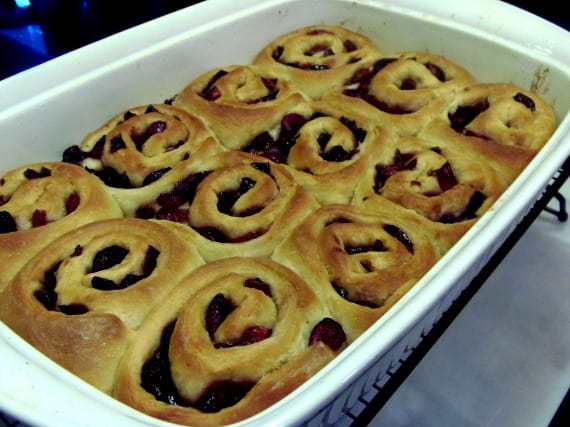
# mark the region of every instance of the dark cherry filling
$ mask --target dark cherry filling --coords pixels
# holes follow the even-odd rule
[[[358,148],[355,148],[349,152],[345,150],[342,146],[334,146],[328,152],[324,152],[326,145],[332,136],[327,133],[323,133],[318,137],[317,141],[321,149],[320,157],[325,161],[338,162],[349,160],[358,152]],[[338,120],[350,129],[352,133],[357,146],[361,144],[366,137],[367,132],[357,125],[356,121],[342,117]],[[320,115],[314,115],[311,119],[318,117]]]
[[[34,296],[47,310],[60,312],[67,315],[76,315],[85,313],[89,311],[85,305],[80,303],[73,303],[65,305],[57,304],[58,295],[56,291],[57,281],[57,272],[62,262],[58,262],[51,268],[45,272],[40,288],[34,292]],[[117,285],[111,280],[95,277],[92,280],[92,287],[96,289],[105,290],[111,290],[122,289],[134,284],[140,280],[150,275],[156,266],[159,251],[153,247],[149,246],[143,263],[142,274],[129,274]],[[118,246],[110,246],[98,252],[94,258],[90,272],[95,272],[110,268],[120,263],[126,256],[129,251]],[[71,255],[73,257],[81,255],[83,251],[82,247],[78,244]]]
[[[531,98],[524,94],[520,92],[515,95],[513,99],[516,101],[521,103],[527,108],[531,111],[534,112],[536,109],[535,103]]]
[[[254,232],[249,232],[234,238],[231,238],[224,233],[220,230],[214,227],[200,227],[195,229],[198,233],[209,240],[214,241],[220,243],[241,243],[252,240],[264,234],[266,230],[261,230]]]
[[[271,298],[272,297],[272,293],[269,284],[258,278],[248,278],[250,279],[246,279],[245,284],[244,282],[245,287],[259,290],[269,297]]]
[[[24,176],[29,180],[47,177],[51,176],[51,170],[45,167],[42,167],[39,172],[29,168],[24,171]]]
[[[228,215],[232,215],[232,208],[239,198],[256,185],[256,182],[249,178],[243,178],[238,189],[225,191],[218,193],[218,202],[217,207],[220,212]],[[262,210],[262,207],[253,207],[239,214],[240,217],[250,216]]]
[[[227,317],[236,307],[230,299],[226,298],[223,294],[219,293],[211,301],[206,311],[205,320],[206,330],[212,340],[215,332]]]
[[[0,234],[18,231],[18,228],[15,220],[11,214],[7,211],[0,211]],[[42,226],[48,223],[47,213],[45,210],[37,209],[32,213],[31,223],[33,228]],[[69,214],[75,211],[79,205],[80,201],[80,196],[74,192],[66,199],[66,213]]]
[[[67,200],[66,203],[66,213],[69,214],[75,211],[79,205],[81,200],[80,201],[80,197],[78,193],[74,192],[69,195]]]
[[[37,209],[33,212],[31,223],[32,221],[32,226],[33,228],[42,226],[47,224],[48,222],[47,213],[45,210]]]
[[[116,283],[111,280],[99,277],[93,277],[91,284],[93,288],[106,291],[124,289],[135,284],[141,280],[148,277],[154,270],[156,266],[158,257],[160,253],[157,249],[152,246],[148,246],[143,264],[142,273],[140,274],[128,274],[122,279],[120,283]],[[103,252],[108,252],[100,257],[106,259],[103,261],[99,260],[98,268],[103,264],[107,265],[101,269],[111,268],[114,265],[119,264],[124,258],[128,252],[124,253],[124,249],[117,246],[113,246],[105,249],[97,254],[96,258]]]
[[[209,81],[199,94],[203,98],[209,101],[214,101],[219,98],[221,94],[218,89],[215,85],[218,80],[224,76],[228,74],[228,72],[224,70],[219,70]]]
[[[214,334],[219,327],[236,307],[232,301],[220,293],[215,296],[210,303],[206,311],[205,318],[206,329],[213,342]],[[254,325],[249,327],[243,332],[241,336],[231,341],[215,344],[215,348],[225,348],[237,346],[249,345],[263,340],[271,336],[272,329]]]
[[[403,230],[396,226],[389,224],[384,225],[384,230],[393,237],[402,243],[411,254],[415,253],[414,252],[414,248],[413,243],[410,237]]]
[[[365,101],[376,108],[386,113],[399,115],[413,113],[414,111],[397,104],[392,105],[376,98],[368,92],[372,80],[377,73],[389,64],[398,60],[397,58],[384,58],[379,60],[371,67],[360,69],[344,84],[348,86],[358,84],[358,87],[346,89],[343,93],[348,96],[359,98]],[[443,82],[445,81],[445,74],[440,67],[428,61],[425,66],[437,79]],[[416,89],[417,85],[416,81],[412,78],[405,78],[399,88],[403,90],[412,90]]]
[[[144,179],[142,185],[143,187],[148,185],[156,181],[157,181],[164,175],[172,169],[168,167],[156,170],[148,174]]]
[[[462,213],[456,216],[448,214],[442,216],[439,220],[439,222],[448,224],[455,223],[468,220],[473,219],[477,217],[477,211],[483,204],[487,197],[485,194],[479,191],[473,193],[469,202]]]
[[[62,157],[62,161],[75,164],[79,164],[86,159],[90,158],[98,160],[102,157],[107,139],[107,135],[103,135],[94,146],[91,151],[84,151],[77,145],[73,145],[64,150]],[[110,167],[105,167],[101,170],[85,169],[99,178],[107,185],[116,188],[133,188],[133,184],[125,173],[121,173]],[[154,135],[166,131],[168,124],[164,121],[155,121],[145,129],[136,133],[133,131],[131,137],[138,151],[142,151],[144,145],[149,138]],[[126,148],[126,144],[121,135],[117,135],[109,141],[109,151],[113,153]],[[148,185],[161,177],[170,169],[166,168],[151,172],[147,175],[143,181],[143,186]],[[178,142],[166,148],[166,151],[171,151],[183,145],[183,140]],[[127,111],[123,117],[124,122],[136,116],[135,112]],[[159,112],[154,106],[149,105],[143,114]]]
[[[336,321],[330,318],[323,318],[312,330],[309,341],[309,346],[317,342],[322,342],[328,346],[333,350],[339,350],[346,341],[346,335],[341,325]]]
[[[387,250],[383,242],[378,239],[368,245],[344,245],[344,249],[347,254],[352,255],[367,252],[382,252]]]
[[[247,101],[247,104],[256,104],[271,101],[276,99],[279,93],[279,89],[277,88],[278,78],[262,78],[262,82],[267,89],[268,90],[268,94],[252,100]]]
[[[386,165],[377,165],[374,186],[374,191],[378,193],[383,187],[389,177],[401,171],[408,170],[415,170],[417,161],[414,154],[410,153],[402,153],[398,150],[396,150],[392,164]]]
[[[169,356],[168,352],[171,338],[175,327],[175,321],[164,327],[159,346],[144,364],[141,370],[141,386],[159,401],[183,407],[194,407],[202,412],[213,413],[235,404],[241,400],[254,385],[254,383],[245,381],[221,381],[210,384],[194,404],[181,397],[172,379]]]
[[[315,71],[326,70],[330,68],[328,65],[320,64],[286,62],[280,61],[284,50],[283,46],[277,46],[273,52],[272,57],[275,61],[283,63],[285,65],[305,70],[311,70]],[[336,54],[329,45],[321,43],[317,43],[306,49],[303,53],[305,56],[310,57],[319,54],[324,57],[334,56]],[[356,51],[358,49],[358,45],[353,40],[346,39],[343,42],[344,51],[348,53]],[[323,29],[318,29],[307,33],[308,35],[333,34]],[[350,62],[351,64],[360,60],[359,58],[353,58]]]
[[[3,234],[18,231],[18,228],[15,220],[11,214],[7,211],[0,211],[0,234]]]
[[[170,340],[176,323],[172,322],[163,329],[159,346],[152,355],[144,364],[141,371],[141,386],[158,400],[172,405],[185,406],[190,406],[189,403],[181,398],[173,382],[170,370],[170,362],[168,353]]]
[[[446,162],[442,167],[438,169],[431,172],[430,175],[435,176],[437,179],[440,188],[444,192],[454,187],[458,184],[457,178],[456,178],[454,173],[449,162]]]
[[[470,105],[459,106],[454,112],[448,114],[452,129],[459,133],[469,136],[479,136],[466,129],[466,126],[474,120],[479,114],[488,109],[490,104],[486,98]]]
[[[331,284],[336,292],[344,299],[349,302],[365,307],[373,309],[380,307],[380,305],[370,301],[360,300],[354,299],[350,297],[348,291],[342,286],[336,282],[332,282]]]
[[[296,136],[299,129],[309,120],[300,114],[292,113],[284,116],[281,122],[281,129],[278,137],[274,140],[272,136],[267,132],[263,132],[255,137],[248,145],[243,148],[243,151],[262,156],[278,163],[285,163],[291,148],[295,143]]]
[[[167,128],[167,123],[164,121],[157,121],[152,123],[152,124],[142,131],[137,133],[133,132],[131,135],[131,137],[136,146],[138,151],[142,151],[143,146],[148,139],[152,136],[159,133],[163,133]]]

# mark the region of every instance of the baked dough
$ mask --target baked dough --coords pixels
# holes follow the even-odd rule
[[[115,396],[122,401],[147,413],[169,421],[187,425],[206,426],[225,425],[242,420],[266,408],[289,393],[313,375],[327,363],[346,345],[341,325],[333,320],[318,296],[306,282],[287,268],[267,258],[239,257],[214,261],[194,271],[173,290],[169,297],[147,320],[138,332],[138,337],[127,352],[120,366]],[[318,330],[323,321],[334,324],[337,332],[334,342],[320,340]]]
[[[325,93],[334,88],[342,86],[345,81],[351,77],[364,61],[370,57],[379,53],[378,47],[369,38],[362,34],[341,26],[327,25],[315,25],[295,30],[278,37],[263,48],[257,55],[253,63],[270,71],[280,77],[287,80],[300,89],[312,99],[317,100]]]
[[[103,183],[78,166],[59,162],[41,162],[18,167],[4,174],[0,179],[0,219],[2,230],[0,234],[0,258],[2,262],[2,273],[0,277],[0,291],[5,288],[12,278],[25,263],[52,240],[84,224],[104,219],[123,217],[122,211]]]
[[[48,245],[26,264],[13,281],[4,291],[0,299],[0,319],[27,341],[65,368],[106,393],[111,393],[115,382],[117,365],[124,351],[153,308],[160,303],[186,274],[204,263],[195,249],[180,238],[170,223],[124,218],[98,221],[73,230]]]

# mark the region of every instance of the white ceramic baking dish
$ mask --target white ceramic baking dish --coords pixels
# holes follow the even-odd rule
[[[0,82],[0,168],[2,172],[28,162],[59,159],[64,148],[80,141],[88,130],[94,129],[117,113],[134,106],[168,99],[200,73],[216,66],[249,62],[268,41],[290,30],[310,24],[341,24],[369,35],[384,52],[422,50],[442,54],[470,69],[479,81],[510,82],[535,90],[554,105],[560,125],[550,141],[495,205],[401,301],[325,369],[281,402],[239,425],[256,426],[317,425],[334,423],[418,342],[460,294],[541,193],[570,152],[570,33],[541,19],[499,1],[483,0],[473,2],[406,0],[379,1],[369,0],[209,0],[105,39]],[[170,425],[131,409],[87,385],[36,351],[0,323],[0,410],[28,424],[47,426],[75,425],[88,426],[113,425],[129,426]]]

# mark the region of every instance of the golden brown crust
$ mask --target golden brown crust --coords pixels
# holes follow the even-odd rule
[[[80,377],[106,392],[110,392],[115,380],[115,368],[134,331],[138,329],[148,314],[189,271],[203,264],[203,260],[194,249],[179,237],[169,223],[124,218],[99,221],[83,226],[60,237],[29,261],[3,293],[0,302],[0,319],[38,349]]]
[[[189,425],[204,426],[229,424],[253,415],[283,397],[315,373],[334,357],[335,352],[321,342],[310,345],[311,330],[329,314],[313,290],[301,278],[285,267],[269,259],[248,257],[218,260],[192,272],[171,294],[167,301],[152,313],[138,333],[138,338],[123,358],[114,395],[127,404],[163,419]],[[145,376],[144,366],[156,353],[165,330],[173,321],[175,326],[168,340],[169,365],[167,369],[171,376],[179,404],[174,406],[158,400],[146,389],[149,385],[140,381]],[[210,403],[218,409],[207,414],[202,399],[212,388],[224,383],[248,389],[245,395],[229,403],[215,396]],[[217,305],[220,298],[234,308],[218,322],[211,312],[220,313]],[[257,338],[249,333],[256,328],[268,332]]]
[[[556,120],[552,108],[539,96],[531,92],[510,84],[496,83],[480,83],[467,87],[459,93],[440,115],[424,128],[420,135],[424,138],[434,140],[447,140],[477,153],[495,166],[509,181],[513,181],[539,150],[544,145],[555,130]]]
[[[223,149],[207,127],[198,117],[172,105],[164,104],[150,104],[132,108],[117,115],[109,120],[99,128],[89,133],[78,147],[85,153],[94,155],[81,160],[79,164],[97,173],[107,169],[125,177],[120,188],[138,188],[144,186],[147,181],[152,178],[152,174],[170,168],[191,157],[205,157]],[[117,196],[120,200],[120,190]]]
[[[340,26],[324,25],[316,25],[299,29],[278,37],[263,48],[254,59],[253,63],[270,71],[280,77],[288,80],[314,100],[318,99],[326,92],[343,84],[359,68],[360,63],[372,55],[378,54],[378,49],[370,39],[359,33]]]
[[[392,136],[387,130],[376,125],[366,118],[344,109],[342,104],[318,101],[311,104],[312,115],[300,128],[289,152],[285,163],[297,181],[311,192],[322,205],[337,203],[348,203],[351,199],[356,185],[383,150]]]
[[[276,248],[273,258],[291,268],[307,280],[326,303],[335,317],[343,324],[350,342],[354,340],[382,315],[433,266],[440,256],[416,217],[399,211],[397,216],[384,212],[374,212],[357,207],[343,204],[326,206],[318,210],[297,227],[285,241]]]
[[[4,288],[23,265],[29,259],[46,245],[61,235],[84,224],[103,219],[123,217],[123,213],[117,203],[100,181],[78,166],[60,162],[42,162],[19,167],[8,172],[0,179],[0,210],[3,216],[14,221],[14,231],[8,232],[4,229],[0,237],[0,259],[2,259],[2,274],[0,278],[0,291]]]
[[[467,70],[443,56],[419,52],[405,52],[397,54],[377,56],[367,61],[342,87],[331,91],[325,95],[324,100],[342,102],[353,111],[365,115],[378,124],[393,130],[396,134],[404,136],[417,134],[427,123],[441,112],[459,90],[475,81]]]
[[[229,149],[240,149],[258,135],[279,125],[285,113],[301,113],[305,111],[303,105],[308,99],[288,81],[273,74],[269,71],[250,65],[234,65],[211,70],[192,81],[175,97],[174,104],[202,118],[214,132],[225,147]]]
[[[306,189],[299,185],[285,167],[271,162],[265,158],[237,151],[228,151],[205,159],[186,163],[158,182],[149,185],[143,199],[139,198],[127,212],[130,216],[141,215],[141,211],[151,211],[155,218],[171,219],[180,223],[179,232],[200,251],[201,255],[208,261],[221,258],[243,255],[254,256],[267,256],[271,254],[275,246],[290,230],[292,226],[300,221],[319,206],[316,200]],[[192,197],[173,201],[178,196],[177,188],[185,188],[185,183],[194,181],[191,191],[186,190],[186,194],[192,193]]]

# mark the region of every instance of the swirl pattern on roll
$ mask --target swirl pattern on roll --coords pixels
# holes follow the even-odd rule
[[[365,36],[341,26],[325,25],[315,25],[296,30],[276,38],[259,52],[252,63],[265,68],[290,81],[312,99],[317,100],[326,92],[341,85],[359,68],[360,64],[370,57],[379,54],[379,50],[373,42]]]
[[[353,340],[368,328],[383,314],[431,268],[441,255],[431,242],[429,236],[422,231],[422,224],[415,216],[402,212],[396,216],[388,215],[354,206],[341,204],[326,206],[318,210],[297,227],[289,237],[276,249],[273,258],[291,268],[308,281],[327,304],[335,317],[342,320],[349,341]]]
[[[169,220],[183,225],[179,229],[186,239],[194,244],[207,261],[227,257],[243,255],[258,256],[267,256],[271,254],[275,246],[290,230],[291,226],[299,222],[319,206],[316,200],[306,189],[299,185],[284,166],[270,162],[265,158],[237,151],[228,151],[197,162],[189,162],[184,168],[180,168],[168,179],[149,186],[148,191],[128,213],[141,218],[153,218]]]
[[[284,113],[302,112],[307,97],[288,81],[277,77],[272,73],[252,65],[235,65],[214,69],[195,79],[175,97],[174,104],[202,118],[214,132],[225,147],[229,149],[239,149],[255,135],[278,125]]]
[[[416,134],[432,119],[436,117],[446,106],[457,92],[466,86],[473,83],[474,79],[468,71],[443,56],[420,52],[405,52],[390,56],[379,56],[366,63],[345,81],[342,88],[331,91],[323,99],[344,102],[347,108],[365,115],[379,124],[394,129],[396,133],[403,136]]]
[[[221,147],[204,123],[195,116],[183,110],[167,104],[153,104],[132,108],[112,118],[98,129],[88,134],[80,144],[68,147],[63,154],[63,161],[78,164],[97,176],[110,187],[118,189],[137,189],[157,180],[175,166],[191,157],[203,157],[222,150]]]
[[[0,255],[3,265],[0,280],[1,291],[26,261],[52,240],[65,233],[87,223],[103,219],[123,217],[123,213],[117,203],[101,182],[78,166],[59,162],[45,162],[26,165],[10,171],[0,178]]]
[[[287,268],[267,258],[240,257],[214,261],[193,272],[173,290],[167,301],[150,316],[138,333],[140,337],[128,351],[121,365],[115,395],[124,402],[160,418],[189,425],[221,425],[231,423],[252,415],[275,402],[316,372],[346,345],[346,338],[341,324],[332,319],[318,297],[307,283]]]
[[[504,83],[480,83],[468,87],[461,91],[442,113],[437,117],[422,131],[421,136],[428,139],[445,139],[454,141],[456,145],[469,147],[486,157],[488,161],[498,166],[507,179],[513,181],[553,133],[556,127],[556,120],[552,108],[538,95],[513,85]]]
[[[416,137],[408,137],[399,140],[376,159],[374,167],[368,170],[366,176],[358,186],[352,203],[374,209],[377,203],[384,203],[382,199],[386,199],[413,211],[427,219],[426,228],[447,234],[449,248],[489,209],[507,187],[509,183],[497,170],[487,164],[485,157],[480,156],[464,147],[458,147],[448,140],[429,141]]]
[[[288,114],[283,120],[279,136],[273,139],[269,132],[260,133],[244,150],[266,157],[287,167],[298,182],[312,193],[321,204],[348,203],[356,185],[375,158],[379,155],[390,138],[390,132],[377,126],[366,118],[344,110],[341,105],[316,101],[310,104],[311,115]]]
[[[110,392],[115,381],[115,368],[133,334],[141,325],[156,304],[160,304],[163,299],[186,274],[204,263],[194,248],[179,237],[169,223],[124,218],[100,221],[86,225],[68,233],[48,245],[23,267],[14,280],[5,290],[0,301],[0,319],[40,350],[67,369],[106,392]]]

